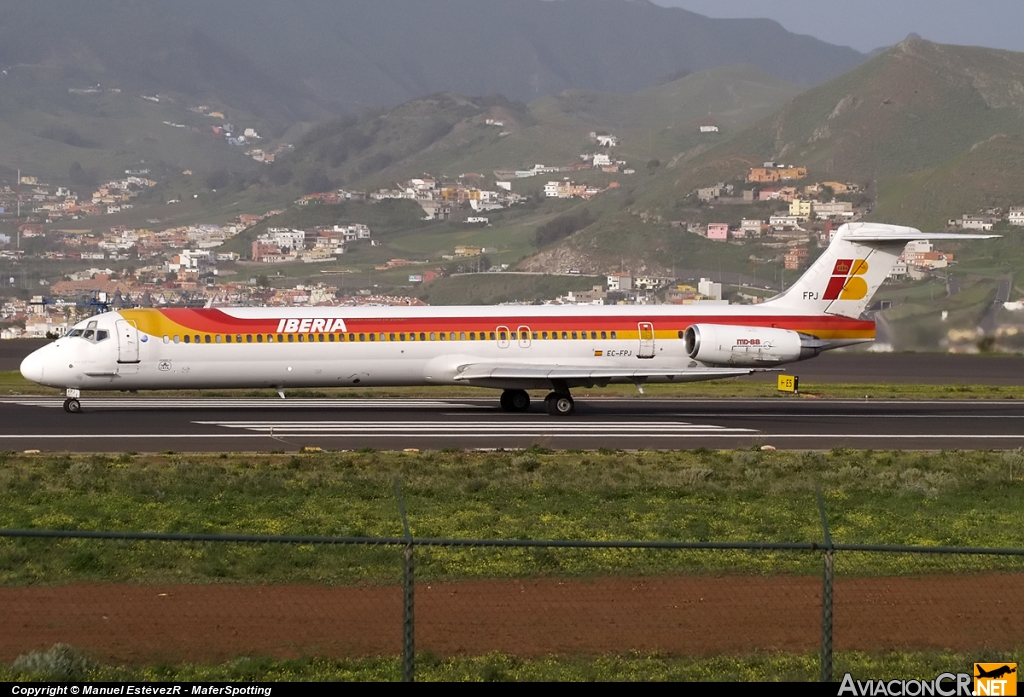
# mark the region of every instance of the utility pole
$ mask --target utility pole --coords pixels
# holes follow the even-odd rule
[[[17,239],[16,248],[20,251],[20,211],[21,173],[20,166],[17,171],[16,196],[17,202],[16,206],[17,210],[16,218],[17,232]]]

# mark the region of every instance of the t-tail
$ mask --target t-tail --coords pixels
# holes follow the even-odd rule
[[[805,314],[828,314],[851,318],[859,318],[869,305],[875,293],[892,270],[908,242],[918,240],[963,239],[988,239],[1000,236],[951,233],[925,233],[910,227],[872,223],[849,223],[842,226],[835,232],[828,248],[795,284],[764,304],[782,310],[789,310]]]

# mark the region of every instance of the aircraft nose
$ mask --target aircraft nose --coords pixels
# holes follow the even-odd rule
[[[26,379],[37,383],[42,383],[44,376],[44,362],[39,350],[37,350],[27,356],[22,362],[20,366],[20,372]]]

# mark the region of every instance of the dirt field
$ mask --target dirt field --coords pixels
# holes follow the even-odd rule
[[[815,652],[820,645],[822,580],[818,577],[731,577],[687,576],[632,579],[478,581],[447,584],[417,584],[415,601],[416,647],[440,656],[481,654],[495,650],[525,657],[553,654],[594,654],[659,651],[664,655],[744,654],[759,651]],[[354,657],[401,653],[402,593],[399,587],[370,588],[248,585],[152,586],[102,584],[53,587],[0,587],[0,660],[9,662],[21,654],[65,641],[108,663],[145,664],[160,662],[214,662],[245,655]],[[835,580],[835,646],[836,650],[1007,649],[1024,645],[1024,574],[991,574]]]

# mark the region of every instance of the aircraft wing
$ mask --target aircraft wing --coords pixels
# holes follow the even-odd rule
[[[702,381],[742,376],[758,372],[766,372],[764,368],[710,368],[706,367],[666,369],[662,368],[651,369],[604,368],[564,365],[521,365],[471,364],[464,367],[455,379],[462,381],[485,380],[553,380],[599,382],[611,380],[642,381],[652,377],[662,377],[681,382]]]

